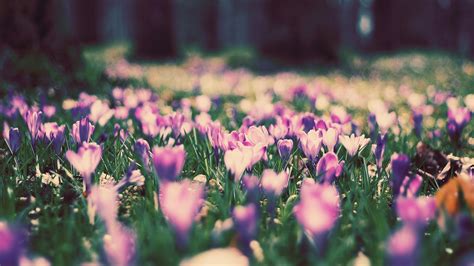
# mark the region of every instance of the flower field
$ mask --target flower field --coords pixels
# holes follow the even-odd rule
[[[351,69],[340,69],[317,73],[301,71],[261,73],[244,68],[230,68],[226,59],[191,57],[179,64],[131,64],[118,52],[84,55],[98,72],[91,88],[77,93],[59,93],[53,88],[42,94],[9,91],[1,94],[0,117],[3,138],[0,145],[0,265],[310,265],[472,265],[474,259],[474,140],[472,116],[474,111],[474,63],[437,55],[413,54],[351,60]]]

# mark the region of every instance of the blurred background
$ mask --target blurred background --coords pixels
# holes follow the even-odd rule
[[[234,49],[241,50],[259,58],[257,65],[262,69],[266,68],[269,62],[282,62],[286,64],[304,64],[308,62],[324,65],[336,65],[343,61],[345,56],[355,53],[366,55],[410,49],[441,51],[465,58],[474,56],[474,0],[241,0],[0,0],[0,72],[3,79],[22,84],[40,84],[55,75],[66,75],[74,71],[81,62],[81,51],[86,47],[124,42],[130,48],[129,61],[178,60],[191,51],[207,54],[213,54]],[[56,70],[45,74],[51,68]]]

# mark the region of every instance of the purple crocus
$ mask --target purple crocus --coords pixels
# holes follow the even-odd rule
[[[278,152],[283,161],[286,162],[290,157],[293,147],[293,140],[289,139],[280,139],[277,143]]]
[[[52,146],[56,154],[60,154],[62,146],[64,142],[65,138],[64,131],[65,133],[65,126],[63,125],[59,126],[56,122],[52,122],[50,123],[44,123],[41,128],[41,130],[43,134],[45,139],[48,143],[48,144],[52,144]]]
[[[391,160],[392,176],[390,183],[391,184],[394,196],[398,196],[399,192],[400,192],[400,188],[406,176],[408,176],[409,172],[410,164],[410,160],[408,156],[404,154],[398,154],[396,153],[391,156]]]
[[[437,207],[436,206],[436,200],[432,197],[427,197],[422,197],[414,198],[402,197],[398,197],[396,204],[396,209],[398,215],[405,224],[409,224],[415,226],[422,226],[435,217]]]
[[[148,169],[150,162],[150,147],[148,143],[145,139],[139,138],[141,139],[137,139],[134,146],[134,150],[135,154],[139,157],[145,169]]]
[[[175,147],[154,147],[152,157],[154,166],[157,174],[161,181],[175,181],[182,170],[185,162],[186,154],[184,146],[180,145]]]
[[[376,163],[377,169],[382,169],[386,142],[387,140],[387,134],[379,134],[377,137],[376,147],[375,148],[374,152]]]
[[[422,134],[423,126],[422,121],[423,123],[423,113],[419,111],[415,110],[414,109],[413,114],[414,132],[417,137],[420,138]]]
[[[451,108],[448,110],[448,114],[447,127],[448,133],[452,141],[457,142],[458,142],[462,134],[462,132],[465,127],[469,122],[471,119],[471,113],[469,109],[467,108]]]
[[[23,251],[23,237],[19,230],[6,223],[7,222],[0,221],[0,265],[18,265],[21,255]]]
[[[244,175],[242,178],[242,182],[244,187],[246,190],[246,197],[248,202],[258,203],[259,199],[259,186],[260,182],[258,177],[253,175]]]
[[[159,198],[161,209],[165,217],[174,230],[177,242],[179,246],[183,247],[187,245],[189,232],[198,213],[203,203],[204,191],[203,187],[196,183],[192,183],[189,179],[185,179],[179,182],[166,182],[161,185]]]
[[[12,154],[16,154],[19,149],[21,145],[21,138],[20,133],[18,128],[12,128],[5,122],[4,121],[3,137],[5,140],[9,149]]]
[[[330,184],[323,184],[315,183],[313,179],[304,179],[300,195],[300,201],[293,209],[294,214],[298,222],[303,228],[307,234],[313,241],[327,232],[332,229],[340,214],[339,199],[339,194],[336,188]]]
[[[72,127],[72,135],[77,144],[80,145],[84,142],[89,142],[94,131],[95,127],[90,123],[88,118],[86,117],[85,117],[80,120],[74,123]]]
[[[34,146],[37,140],[40,135],[40,129],[42,116],[42,112],[40,111],[36,111],[28,110],[25,115],[25,120],[30,134],[31,140],[32,145]]]
[[[342,172],[344,163],[344,161],[339,162],[336,154],[332,152],[327,152],[329,153],[324,154],[318,162],[316,166],[316,174],[321,177],[320,178],[321,181],[327,183],[331,183],[336,179],[334,178],[339,177]]]
[[[399,265],[409,266],[413,266],[417,265],[417,250],[419,239],[417,230],[410,225],[405,225],[393,234],[390,238],[387,244],[387,249],[389,264],[394,266]]]
[[[249,251],[249,243],[256,238],[258,226],[257,224],[258,218],[258,210],[256,206],[252,203],[246,206],[239,206],[235,207],[232,213],[232,217],[237,231],[238,232],[239,240],[241,244],[244,251]]]
[[[84,185],[85,191],[88,194],[90,190],[92,181],[90,176],[93,174],[101,159],[102,154],[102,150],[101,146],[95,143],[83,143],[83,145],[79,148],[77,153],[70,150],[66,152],[65,156],[74,168],[80,173],[83,178]]]

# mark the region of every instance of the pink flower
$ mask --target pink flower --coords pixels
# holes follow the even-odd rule
[[[95,127],[90,123],[88,118],[86,117],[78,121],[73,124],[72,129],[72,135],[77,144],[80,145],[84,142],[89,142],[94,131]]]
[[[95,143],[85,143],[79,148],[77,153],[70,150],[65,153],[67,159],[76,170],[80,173],[83,178],[85,188],[88,193],[91,185],[91,176],[95,171],[101,159],[102,151],[102,147]]]
[[[283,189],[287,187],[288,185],[289,177],[287,173],[285,172],[281,172],[277,174],[277,173],[270,169],[267,169],[263,171],[261,180],[261,184],[264,191],[268,194],[272,196],[276,196],[276,197],[280,196],[283,191]]]
[[[300,132],[299,136],[300,146],[302,150],[305,155],[310,161],[315,162],[318,155],[319,155],[321,148],[322,144],[322,140],[321,131],[310,130],[308,133],[302,132]]]
[[[395,232],[390,238],[387,244],[387,250],[389,257],[390,265],[417,265],[416,260],[417,249],[418,243],[418,235],[416,229],[409,225],[404,225],[401,229]]]
[[[185,179],[179,182],[166,182],[161,185],[160,190],[160,205],[163,213],[166,218],[175,231],[178,243],[186,246],[188,234],[193,224],[193,222],[203,203],[204,191],[202,186],[192,182],[187,179]]]
[[[28,110],[25,115],[25,120],[30,134],[31,140],[33,147],[40,134],[40,128],[41,124],[42,112],[40,111],[36,111]]]
[[[403,222],[408,223],[412,225],[423,225],[435,217],[436,211],[436,200],[432,197],[424,197],[412,198],[398,197],[396,203],[396,207],[397,213]]]
[[[265,126],[261,126],[257,127],[255,126],[251,126],[247,131],[245,134],[246,140],[247,140],[253,145],[259,144],[260,143],[266,146],[272,145],[274,143],[274,139],[270,135],[267,130]]]
[[[356,138],[354,134],[351,134],[350,137],[345,135],[343,135],[339,136],[339,142],[343,145],[346,150],[348,154],[348,155],[352,157],[356,155],[358,151],[362,150],[370,141],[370,139],[369,138],[365,138],[365,136],[363,135],[357,137]]]
[[[48,123],[44,123],[41,128],[42,134],[43,132],[44,137],[48,142],[52,144],[54,150],[58,155],[61,151],[61,148],[64,142],[65,138],[64,132],[65,130],[65,125],[63,125],[59,126],[56,122],[52,122]]]
[[[336,154],[332,152],[327,152],[329,153],[324,154],[318,162],[316,166],[316,172],[323,182],[330,183],[334,181],[335,177],[339,177],[342,172],[344,163],[343,161],[339,162]]]
[[[92,122],[97,123],[102,126],[104,126],[110,119],[114,114],[114,110],[109,107],[108,103],[105,102],[100,100],[96,100],[90,107],[90,111],[89,118]]]
[[[175,147],[153,147],[152,157],[154,166],[157,174],[161,181],[174,181],[178,176],[181,172],[184,166],[186,155],[183,144]]]
[[[328,130],[323,132],[323,140],[322,138],[323,143],[327,148],[329,152],[333,152],[336,145],[338,141],[339,132],[335,129],[333,128],[329,128]]]
[[[245,170],[252,164],[253,156],[253,147],[242,145],[235,149],[226,151],[224,155],[224,161],[227,168],[234,176],[235,181],[239,181],[241,177]]]
[[[195,98],[195,104],[197,109],[201,112],[209,112],[210,108],[211,110],[212,104],[211,100],[208,96],[204,95],[200,95]]]
[[[298,222],[313,239],[326,232],[332,229],[340,214],[339,199],[339,195],[337,190],[333,185],[327,184],[321,184],[315,183],[313,179],[305,179],[301,189],[301,197],[300,201],[293,209],[294,214]]]

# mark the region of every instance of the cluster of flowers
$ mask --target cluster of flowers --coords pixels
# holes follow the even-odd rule
[[[307,85],[290,88],[290,99],[274,103],[265,96],[249,108],[247,101],[240,104],[246,115],[239,127],[230,132],[217,120],[213,120],[210,111],[220,104],[218,97],[212,98],[204,95],[181,99],[174,110],[149,89],[114,88],[109,101],[84,93],[76,100],[64,100],[61,111],[70,114],[75,123],[61,125],[50,121],[57,117],[55,105],[30,106],[23,97],[13,94],[0,110],[4,118],[18,127],[12,127],[4,121],[3,136],[13,157],[17,156],[21,148],[28,145],[23,142],[27,134],[33,152],[40,146],[50,147],[56,155],[67,160],[82,178],[84,194],[87,198],[90,222],[94,223],[96,213],[105,224],[104,249],[108,263],[115,265],[127,265],[134,260],[136,238],[132,230],[118,222],[118,192],[128,185],[143,185],[146,177],[154,174],[157,178],[156,189],[160,210],[173,230],[177,244],[182,248],[188,245],[191,230],[206,199],[206,182],[193,182],[187,178],[180,178],[187,158],[183,140],[195,130],[198,141],[208,142],[213,151],[215,165],[225,165],[232,178],[233,185],[225,188],[240,187],[246,192],[246,204],[232,207],[232,220],[239,237],[239,249],[248,255],[257,236],[264,197],[269,216],[276,217],[276,204],[282,195],[288,195],[289,183],[299,181],[299,202],[293,207],[293,214],[310,241],[320,247],[340,216],[340,193],[335,183],[344,173],[345,164],[356,160],[364,150],[372,154],[379,172],[384,167],[385,149],[389,132],[399,135],[402,121],[383,101],[370,101],[368,121],[370,138],[360,133],[362,128],[341,105],[331,109],[327,116],[318,116],[311,112],[299,113],[283,103],[305,96],[316,107],[325,105],[320,101],[334,101],[329,94],[316,94]],[[417,239],[427,220],[435,218],[436,204],[431,197],[416,197],[423,178],[409,172],[410,158],[402,154],[393,154],[391,161],[392,174],[390,182],[396,203],[396,210],[404,225],[389,240],[390,257],[395,261],[411,261],[416,254]],[[112,121],[116,122],[113,135],[122,141],[128,140],[133,143],[133,149],[138,159],[133,164],[141,166],[146,173],[132,167],[116,185],[108,186],[95,183],[93,177],[105,151],[103,137],[94,136],[97,127],[105,128]],[[466,107],[462,107],[448,95],[438,92],[433,94],[433,102],[448,102],[446,131],[454,145],[463,141],[463,130],[470,122],[473,109],[472,95],[465,98]],[[412,113],[412,128],[417,136],[422,136],[423,120],[433,112],[433,106],[427,103],[427,97],[412,93],[409,103]],[[15,230],[1,223],[0,234],[10,241],[0,243],[0,263],[20,260],[22,255],[15,237]],[[303,157],[312,177],[290,176],[296,153]],[[268,168],[269,152],[275,146],[281,162],[280,171]],[[254,168],[257,163],[266,167],[259,177]],[[149,142],[159,138],[164,145],[151,147]],[[427,132],[430,138],[441,137],[441,131]],[[234,108],[229,116],[232,121],[237,121]],[[27,132],[22,132],[21,125],[26,125]],[[269,127],[262,124],[271,120]]]

